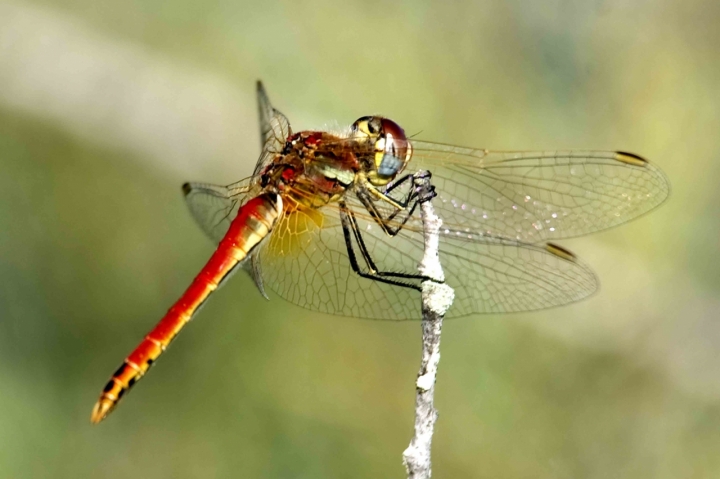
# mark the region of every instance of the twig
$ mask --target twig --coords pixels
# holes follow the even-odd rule
[[[431,445],[437,413],[433,403],[437,369],[440,358],[440,340],[443,317],[452,303],[454,296],[454,290],[443,283],[444,277],[438,253],[439,233],[442,222],[435,214],[431,199],[434,195],[429,173],[423,171],[415,174],[414,183],[420,199],[424,233],[424,255],[419,267],[420,274],[434,280],[423,280],[422,287],[422,354],[421,365],[416,382],[416,397],[414,435],[408,447],[403,453],[403,461],[407,471],[407,477],[413,479],[425,479],[431,477]]]

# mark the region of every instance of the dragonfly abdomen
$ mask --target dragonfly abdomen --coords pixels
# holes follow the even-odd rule
[[[96,424],[107,416],[126,392],[141,378],[208,298],[264,238],[268,235],[282,212],[282,201],[278,195],[265,193],[250,200],[240,208],[228,231],[205,266],[182,296],[169,310],[157,325],[125,360],[106,385],[92,412],[91,421]]]

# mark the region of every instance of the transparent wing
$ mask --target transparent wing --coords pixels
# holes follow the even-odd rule
[[[258,110],[258,114],[260,130],[260,145],[262,149],[267,142],[273,135],[273,130],[271,122],[275,114],[275,109],[273,108],[266,91],[261,81],[257,81],[256,87],[256,91]]]
[[[238,208],[252,196],[250,192],[252,188],[252,177],[230,185],[223,186],[201,183],[185,183],[182,187],[186,202],[193,217],[205,233],[216,243],[222,239],[237,213]]]
[[[252,186],[252,177],[227,186],[223,186],[201,183],[187,183],[182,186],[186,202],[194,218],[206,234],[215,242],[219,242],[226,232],[239,207],[250,197],[249,192]],[[280,112],[272,107],[271,103],[262,83],[258,81],[256,86],[261,145],[262,151],[254,170],[253,178],[281,152],[286,140],[291,134],[291,129],[287,118]]]
[[[247,200],[253,183],[252,179],[281,152],[287,138],[292,132],[287,118],[280,112],[272,107],[271,103],[262,83],[257,81],[257,98],[262,152],[256,165],[253,177],[248,178],[227,186],[223,186],[201,183],[187,183],[182,186],[186,202],[194,218],[206,234],[216,242],[220,241],[226,232],[239,207]]]
[[[414,154],[408,168],[413,171],[423,169],[430,170],[439,196],[433,203],[444,223],[462,231],[507,238],[532,243],[587,234],[619,225],[650,211],[664,201],[669,193],[669,183],[660,169],[637,155],[621,152],[587,151],[503,152],[459,147],[413,140]]]
[[[259,258],[265,286],[287,300],[302,307],[329,314],[388,320],[420,319],[420,293],[413,289],[400,287],[361,277],[351,269],[337,208],[329,206],[319,211],[296,211],[285,216],[262,247]],[[593,272],[565,250],[553,245],[532,245],[502,238],[475,237],[471,239],[452,230],[446,230],[441,238],[440,249],[447,283],[456,290],[456,301],[447,316],[462,316],[477,313],[498,313],[528,311],[562,305],[585,298],[598,288]],[[380,270],[415,274],[423,251],[422,235],[411,226],[394,237],[389,237],[361,208],[357,199],[350,201],[355,211],[359,230],[376,265]],[[419,219],[415,218],[409,224],[416,224]]]
[[[448,284],[454,288],[456,297],[448,316],[462,316],[477,313],[506,313],[539,310],[564,305],[584,299],[596,291],[598,284],[594,273],[570,252],[552,243],[531,245],[501,238],[485,238],[467,241],[446,234],[440,244],[440,256]]]
[[[329,314],[365,318],[389,320],[418,318],[420,311],[420,297],[417,291],[362,278],[351,269],[337,210],[328,207],[322,216],[309,217],[299,211],[289,215],[279,224],[267,242],[262,245],[259,261],[265,286],[286,300],[304,308]],[[384,243],[376,252],[398,251],[399,243]],[[410,257],[404,254],[395,258],[397,264]]]
[[[257,81],[257,96],[260,131],[260,137],[262,152],[256,166],[253,174],[256,175],[281,152],[287,139],[292,133],[288,119],[279,111],[272,107],[271,103],[262,83],[263,82]]]

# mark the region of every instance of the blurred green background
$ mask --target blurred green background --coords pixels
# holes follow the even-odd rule
[[[356,478],[405,477],[400,457],[412,434],[415,373],[419,363],[420,324],[340,319],[304,311],[281,300],[264,301],[246,275],[239,275],[218,293],[148,376],[101,426],[89,425],[90,409],[112,371],[177,298],[210,255],[212,247],[187,212],[178,187],[187,179],[226,184],[249,174],[259,151],[253,81],[263,79],[273,100],[298,129],[348,123],[365,114],[384,113],[424,139],[500,149],[586,148],[627,150],[645,155],[663,168],[674,186],[670,201],[651,215],[606,233],[562,243],[592,265],[602,281],[602,291],[583,303],[545,312],[458,320],[446,323],[436,403],[441,413],[433,444],[434,478],[720,478],[720,248],[720,60],[720,3],[708,0],[412,2],[238,1],[0,0],[0,478],[152,478]]]

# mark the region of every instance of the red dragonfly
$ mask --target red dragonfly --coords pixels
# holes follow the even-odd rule
[[[614,151],[490,151],[408,139],[399,124],[380,116],[363,116],[344,131],[292,131],[286,117],[272,106],[260,81],[257,86],[262,152],[251,177],[225,187],[191,182],[182,188],[192,214],[207,234],[219,245],[189,288],[113,374],[92,411],[91,422],[98,423],[109,414],[124,394],[142,377],[212,293],[240,266],[248,271],[263,296],[268,288],[298,306],[329,314],[378,319],[420,319],[419,282],[423,281],[416,268],[423,251],[422,222],[416,206],[422,199],[412,187],[413,174],[424,169],[431,172],[436,196],[432,202],[443,223],[439,248],[447,282],[455,291],[455,301],[448,316],[529,311],[562,305],[586,298],[598,288],[593,272],[566,249],[547,241],[587,234],[622,224],[655,208],[667,198],[670,185],[661,170],[636,154]]]

